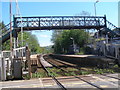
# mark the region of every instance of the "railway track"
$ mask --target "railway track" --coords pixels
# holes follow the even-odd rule
[[[120,80],[120,78],[118,77],[119,78],[111,76],[110,76],[103,74],[101,74],[101,75],[112,78],[119,80]]]
[[[55,76],[53,76],[52,72],[51,72],[42,64],[43,67],[50,77],[52,77],[52,78],[56,83],[62,90],[68,90],[63,86],[65,85],[63,85],[57,80]],[[40,60],[44,60],[43,56],[41,56]]]
[[[100,90],[104,90],[103,89],[96,85],[90,82],[89,82],[86,80],[82,78],[75,76],[74,77],[79,79],[80,79],[80,80],[89,84]],[[58,66],[54,64],[47,60],[48,62],[59,69],[60,69],[65,72],[68,73],[69,73],[69,72],[63,69],[62,69]],[[66,65],[66,64],[65,63],[65,65]],[[70,64],[70,66],[71,66],[71,65]]]
[[[60,67],[63,65],[66,67],[69,66],[73,67],[71,66],[75,67],[77,66],[71,65],[68,64],[68,66],[66,62],[64,62],[57,60],[52,60],[49,56],[48,58],[45,54],[45,56],[41,56],[40,60],[41,59],[42,60],[43,59],[49,63],[54,67],[59,68],[57,69],[62,69],[60,70],[66,73],[70,73],[68,71]],[[67,90],[63,84],[58,80],[60,79],[58,79],[53,75],[51,71],[50,71],[43,65],[42,64],[43,67],[50,77],[52,77],[52,79],[56,82],[58,86],[64,90]],[[103,90],[103,87],[102,89],[99,85],[95,85],[97,84],[90,82],[92,81],[89,81],[84,78],[78,77],[80,76],[73,75],[73,76],[81,81],[85,82],[94,87],[100,90]],[[99,80],[101,78],[105,78],[106,77],[111,79],[112,78],[117,79],[115,80],[120,80],[119,78],[105,75],[106,74],[100,74],[105,77],[100,77]],[[110,83],[113,85],[115,84],[111,81],[111,82],[105,82],[109,84]]]
[[[54,62],[59,63],[65,66],[66,67],[79,67],[75,64],[73,64],[63,61],[53,58],[48,55],[46,56],[47,58],[45,59],[49,59],[46,61],[50,62]],[[53,61],[53,59],[54,59],[54,60]]]
[[[54,66],[62,70],[63,71],[67,71],[60,68],[62,67],[66,67],[64,68],[70,67],[74,68],[78,70],[80,70],[80,66],[78,66],[75,64],[70,63],[63,61],[53,58],[48,55],[45,55],[44,57],[46,60],[48,62]]]

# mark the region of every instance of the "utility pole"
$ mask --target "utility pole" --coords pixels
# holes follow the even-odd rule
[[[12,2],[11,4],[12,0],[10,0],[10,45],[11,55],[12,57]]]
[[[13,52],[12,43],[13,45],[12,40],[12,0],[10,0],[9,6],[11,7],[9,7],[10,11],[9,9],[10,13],[10,45],[11,57],[11,76],[13,73],[12,74],[13,71],[13,59],[12,61]]]
[[[28,72],[30,79],[32,77],[31,68],[31,62],[30,55],[30,51],[27,45],[26,47],[26,59],[28,63]]]

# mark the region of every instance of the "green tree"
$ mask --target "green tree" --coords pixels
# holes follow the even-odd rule
[[[37,39],[35,35],[34,35],[29,32],[23,32],[23,47],[24,46],[28,45],[31,50],[31,52],[37,53],[41,53],[42,51],[42,49],[41,49]],[[2,43],[2,50],[10,50],[10,40],[5,41],[7,42]],[[7,30],[7,28],[6,28],[4,23],[2,21],[0,24],[1,31],[2,29],[2,34],[6,32]],[[18,37],[19,43],[19,47],[21,47],[22,46],[21,39],[21,34],[19,31]],[[4,28],[4,29],[3,30],[3,28]]]
[[[6,28],[4,22],[1,22],[0,25],[0,29],[2,30],[2,34],[6,32],[7,30],[7,26]]]
[[[6,42],[2,44],[2,50],[10,50],[10,40],[7,40]],[[6,28],[4,22],[0,22],[0,30],[2,30],[2,34],[4,34],[7,30],[7,26]],[[1,43],[2,43],[2,42],[1,41]]]
[[[39,44],[37,39],[35,35],[34,35],[29,32],[24,32],[23,35],[23,46],[24,46],[28,45],[32,53],[41,53],[42,51]],[[19,47],[22,46],[21,39],[21,33],[18,34],[18,39],[20,40],[19,43]]]
[[[55,38],[53,44],[54,42],[54,52],[57,53],[68,53],[69,51],[70,44],[71,46],[73,43],[71,39],[72,37],[74,39],[74,43],[81,48],[83,48],[86,43],[88,43],[88,40],[89,34],[83,30],[63,30],[65,31],[61,31],[63,32],[61,33],[55,37],[53,38]]]

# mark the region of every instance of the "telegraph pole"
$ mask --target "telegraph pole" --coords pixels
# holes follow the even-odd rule
[[[10,13],[10,46],[11,56],[10,61],[11,59],[11,71],[10,69],[11,76],[13,73],[13,62],[12,58],[13,54],[13,50],[12,45],[13,47],[12,43],[13,45],[12,40],[12,0],[10,0],[10,4],[9,2],[10,6],[9,4],[10,8],[9,6],[10,11],[9,9]]]
[[[12,50],[13,52],[12,47],[12,2],[11,4],[12,0],[10,0],[10,45],[11,55],[12,57]]]

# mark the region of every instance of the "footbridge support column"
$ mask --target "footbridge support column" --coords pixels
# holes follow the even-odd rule
[[[15,32],[14,39],[14,49],[18,47],[18,34],[19,33]],[[14,57],[16,57],[16,50],[14,53]]]

